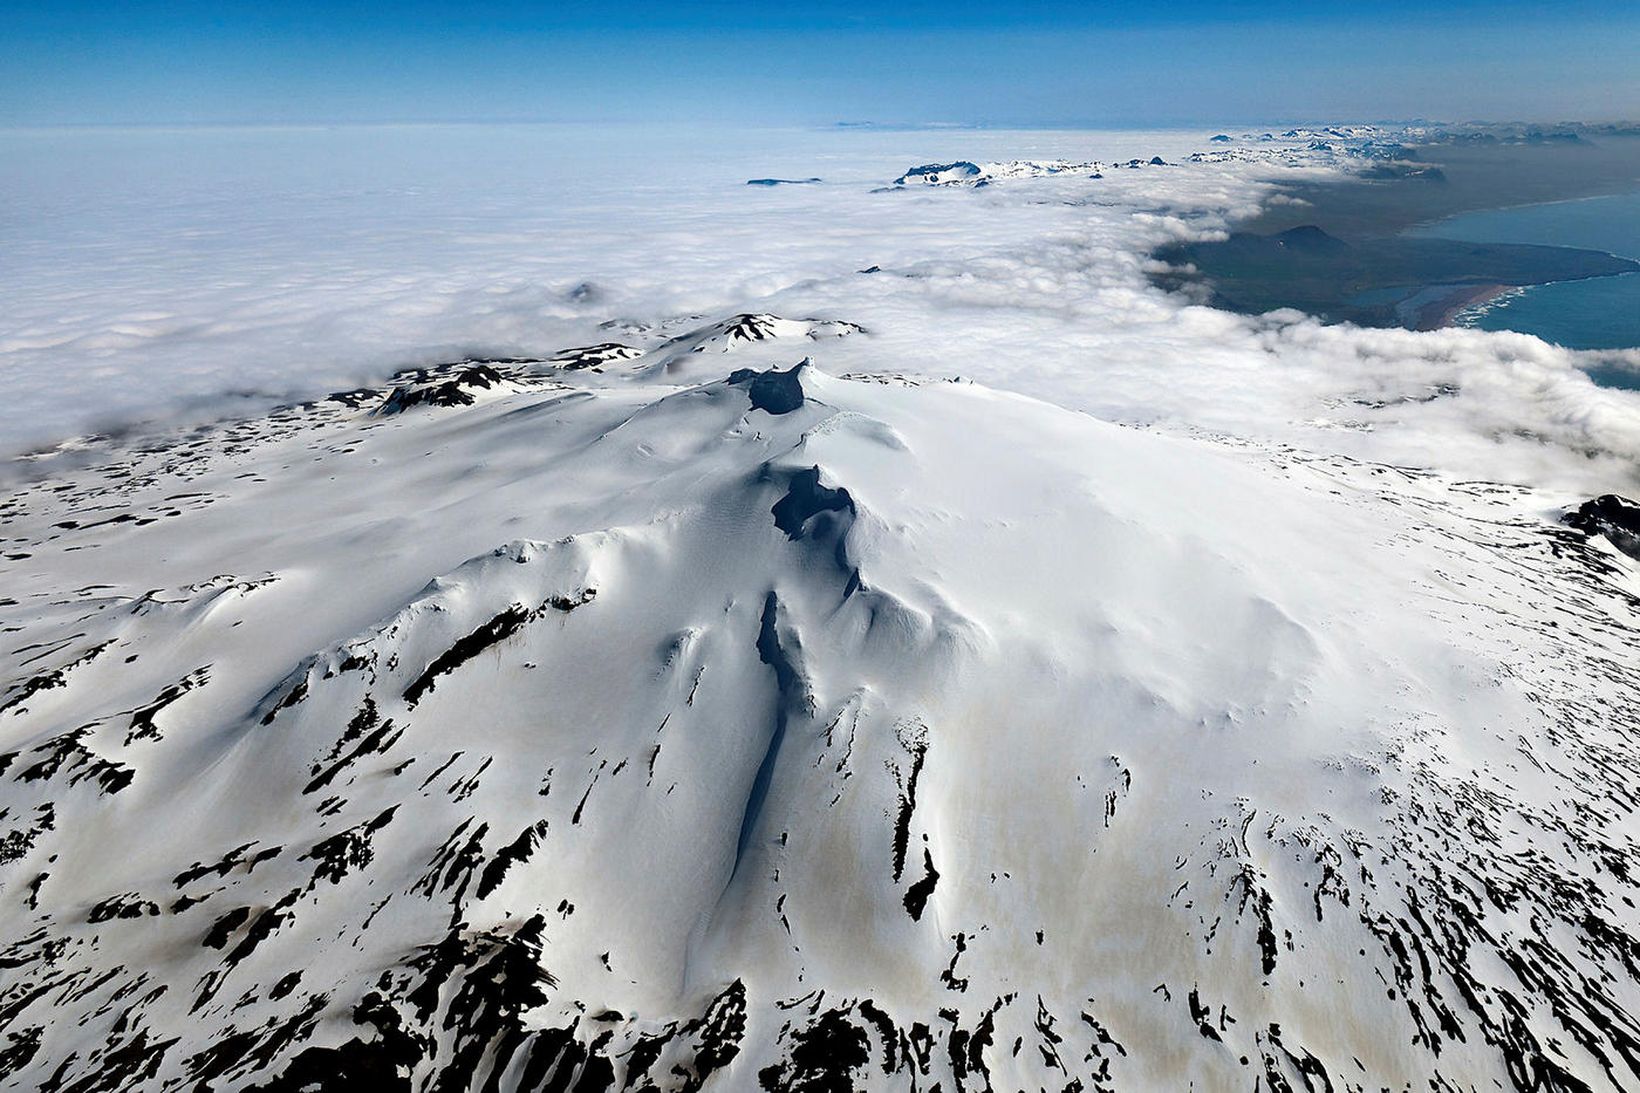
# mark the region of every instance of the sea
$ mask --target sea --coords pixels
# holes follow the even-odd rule
[[[1553,283],[1516,290],[1487,303],[1460,313],[1455,324],[1481,329],[1525,332],[1572,349],[1618,349],[1640,347],[1640,272],[1609,277]],[[1640,192],[1463,214],[1422,229],[1419,234],[1487,243],[1521,243],[1592,248],[1640,260]],[[1598,382],[1633,388],[1640,385],[1640,378],[1623,370],[1595,377]]]

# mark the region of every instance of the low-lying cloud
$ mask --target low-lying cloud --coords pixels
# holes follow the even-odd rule
[[[1296,313],[1238,317],[1153,288],[1146,278],[1149,251],[1163,242],[1211,236],[1270,196],[1272,180],[1313,171],[1254,162],[1176,165],[1207,144],[1207,133],[802,132],[672,132],[524,127],[7,134],[0,190],[12,213],[0,225],[0,376],[0,448],[14,450],[113,422],[251,406],[376,380],[396,368],[472,353],[545,356],[565,346],[607,340],[606,319],[648,322],[749,310],[855,320],[872,333],[815,349],[821,367],[962,376],[1128,423],[1221,434],[1576,491],[1632,489],[1640,446],[1640,395],[1595,386],[1582,369],[1640,370],[1640,352],[1577,354],[1526,336],[1454,329],[1427,333],[1326,326]],[[999,181],[986,187],[874,192],[912,164],[953,159],[1147,160],[1157,154],[1171,164]],[[748,188],[748,177],[823,177],[823,184]]]

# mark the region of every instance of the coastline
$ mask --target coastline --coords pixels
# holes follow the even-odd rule
[[[1385,182],[1356,176],[1281,182],[1280,191],[1307,204],[1268,204],[1232,229],[1270,235],[1311,222],[1342,238],[1364,238],[1422,234],[1442,221],[1467,214],[1581,201],[1632,193],[1640,183],[1640,138],[1622,138],[1564,146],[1423,144],[1407,146],[1403,155],[1410,162],[1442,169],[1442,181],[1414,178]]]
[[[1498,284],[1471,284],[1451,287],[1451,291],[1443,294],[1438,298],[1422,304],[1416,308],[1412,330],[1427,331],[1454,327],[1457,316],[1466,310],[1486,304],[1516,290],[1522,286]]]
[[[1250,315],[1290,306],[1329,322],[1429,331],[1459,325],[1459,316],[1528,287],[1640,272],[1640,263],[1598,240],[1518,239],[1504,235],[1456,239],[1438,227],[1456,217],[1618,198],[1634,192],[1640,173],[1640,140],[1569,149],[1427,145],[1403,149],[1406,161],[1439,167],[1445,174],[1388,182],[1356,175],[1279,184],[1278,192],[1303,202],[1265,203],[1258,213],[1231,224],[1230,239],[1162,249],[1157,255],[1188,274],[1156,281],[1166,289],[1193,278],[1209,284],[1215,306]]]
[[[1570,279],[1534,286],[1533,293],[1509,292],[1495,303],[1479,301],[1451,320],[1456,325],[1488,330],[1517,330],[1569,348],[1596,351],[1640,348],[1640,268],[1607,277]],[[1485,242],[1516,239],[1529,244],[1601,249],[1617,258],[1640,261],[1640,187],[1627,193],[1475,212],[1424,229],[1426,234]],[[1633,388],[1633,376],[1626,376],[1621,386]]]

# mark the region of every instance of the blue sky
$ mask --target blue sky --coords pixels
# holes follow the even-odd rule
[[[261,2],[10,3],[0,5],[0,125],[468,120],[708,120],[777,124],[825,124],[841,120],[910,123],[1151,125],[1353,119],[1607,119],[1640,115],[1640,4],[1633,0],[1579,0],[1550,4],[1497,0],[1195,0],[1191,2],[1027,3],[912,0],[791,4],[641,2],[404,4]]]

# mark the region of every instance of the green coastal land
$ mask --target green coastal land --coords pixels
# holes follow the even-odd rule
[[[1332,322],[1428,329],[1446,325],[1457,311],[1515,287],[1640,271],[1640,263],[1597,250],[1504,243],[1476,243],[1403,234],[1410,229],[1467,212],[1628,192],[1640,189],[1640,136],[1604,136],[1540,141],[1465,139],[1385,150],[1348,180],[1287,183],[1259,216],[1240,224],[1225,241],[1172,246],[1156,253],[1171,269],[1155,278],[1164,287],[1191,291],[1217,306],[1249,315],[1293,307]]]

